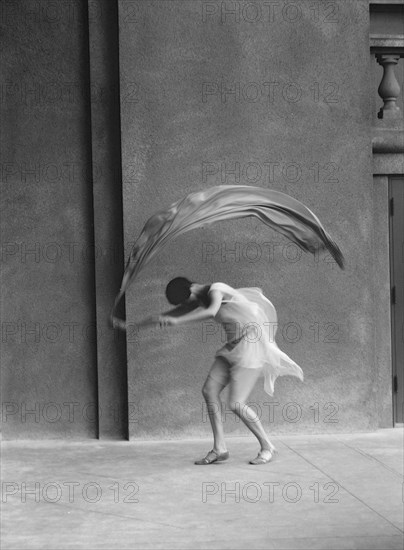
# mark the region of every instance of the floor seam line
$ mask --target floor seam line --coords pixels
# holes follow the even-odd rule
[[[394,469],[386,465],[377,458],[367,452],[353,446],[349,445],[343,441],[339,441],[347,447],[357,452],[362,455],[362,456],[367,457],[376,462],[387,470],[389,471],[398,477],[402,480],[404,476]]]
[[[282,442],[286,447],[299,456],[313,467],[319,471],[330,479],[339,486],[343,488],[347,493],[360,502],[370,510],[375,513],[390,524],[402,534],[404,534],[404,531],[393,523],[387,518],[382,515],[382,514],[375,510],[369,505],[349,490],[323,470],[311,462],[298,452],[293,449],[294,448],[289,447],[286,443]]]

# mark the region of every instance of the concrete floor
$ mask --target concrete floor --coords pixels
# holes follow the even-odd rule
[[[266,466],[250,466],[248,460],[256,455],[257,445],[250,437],[228,438],[230,460],[225,463],[203,467],[193,465],[193,459],[203,456],[212,445],[206,440],[150,442],[74,442],[48,441],[2,442],[2,549],[186,549],[399,549],[403,549],[403,429],[388,429],[371,433],[306,436],[281,436],[272,438],[279,451],[278,458]]]

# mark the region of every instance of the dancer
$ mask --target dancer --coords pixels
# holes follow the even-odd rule
[[[246,403],[251,392],[259,377],[264,376],[264,389],[269,395],[273,395],[276,376],[291,375],[303,380],[303,373],[300,367],[279,349],[275,341],[277,322],[276,310],[259,288],[242,288],[236,289],[224,283],[202,284],[192,282],[183,277],[178,277],[167,283],[166,296],[169,302],[177,307],[158,316],[151,316],[142,321],[138,326],[148,326],[157,324],[161,327],[175,326],[187,323],[213,319],[222,324],[226,333],[227,343],[216,352],[215,359],[203,387],[202,392],[206,402],[214,440],[213,449],[202,459],[194,463],[200,465],[206,465],[226,460],[230,457],[226,447],[220,409],[220,393],[229,384],[229,406],[255,436],[260,444],[260,451],[255,459],[250,460],[250,464],[258,465],[269,463],[277,451],[269,439],[256,413]]]
[[[197,464],[210,464],[228,458],[219,411],[219,396],[224,387],[229,383],[231,407],[258,439],[262,448],[251,464],[264,464],[270,461],[275,451],[255,413],[245,405],[257,378],[262,374],[265,379],[264,389],[269,395],[273,395],[274,380],[281,375],[293,375],[303,380],[303,374],[299,366],[279,349],[274,339],[276,328],[276,310],[259,288],[247,288],[235,289],[223,283],[203,284],[191,282],[183,278],[176,278],[168,284],[166,294],[169,302],[177,307],[156,318],[148,318],[141,325],[158,323],[163,327],[213,318],[224,326],[227,336],[227,342],[217,353],[203,390],[208,407],[214,438],[214,448]],[[296,199],[278,191],[253,186],[237,185],[222,185],[191,193],[152,215],[146,222],[128,258],[120,289],[115,299],[110,315],[110,323],[115,328],[126,331],[126,321],[116,316],[117,309],[129,286],[138,276],[141,270],[166,246],[180,235],[197,228],[220,221],[254,217],[290,239],[307,252],[314,253],[321,250],[327,250],[341,269],[345,268],[343,254],[314,213]]]

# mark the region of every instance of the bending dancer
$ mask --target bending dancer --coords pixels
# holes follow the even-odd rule
[[[199,284],[182,277],[178,277],[169,282],[166,288],[166,296],[169,302],[177,307],[158,316],[149,317],[139,324],[145,326],[158,323],[162,327],[171,326],[210,319],[214,319],[223,325],[228,342],[216,352],[215,359],[203,387],[202,392],[206,402],[214,439],[213,449],[202,459],[194,464],[205,465],[225,460],[230,457],[226,447],[220,409],[220,393],[229,384],[229,406],[256,437],[260,445],[260,451],[255,459],[250,460],[250,464],[266,464],[272,459],[276,449],[269,439],[256,413],[246,405],[249,396],[258,378],[263,375],[265,379],[264,389],[269,395],[273,395],[275,378],[281,375],[294,375],[303,381],[303,373],[300,367],[278,348],[274,338],[276,332],[277,320],[275,308],[259,288],[247,288],[235,289],[225,283]]]

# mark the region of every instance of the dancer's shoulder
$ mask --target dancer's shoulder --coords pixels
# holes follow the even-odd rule
[[[228,293],[229,289],[232,290],[227,284],[220,282],[215,282],[211,284],[210,287],[209,291],[215,290],[219,290],[220,292],[224,292]]]

